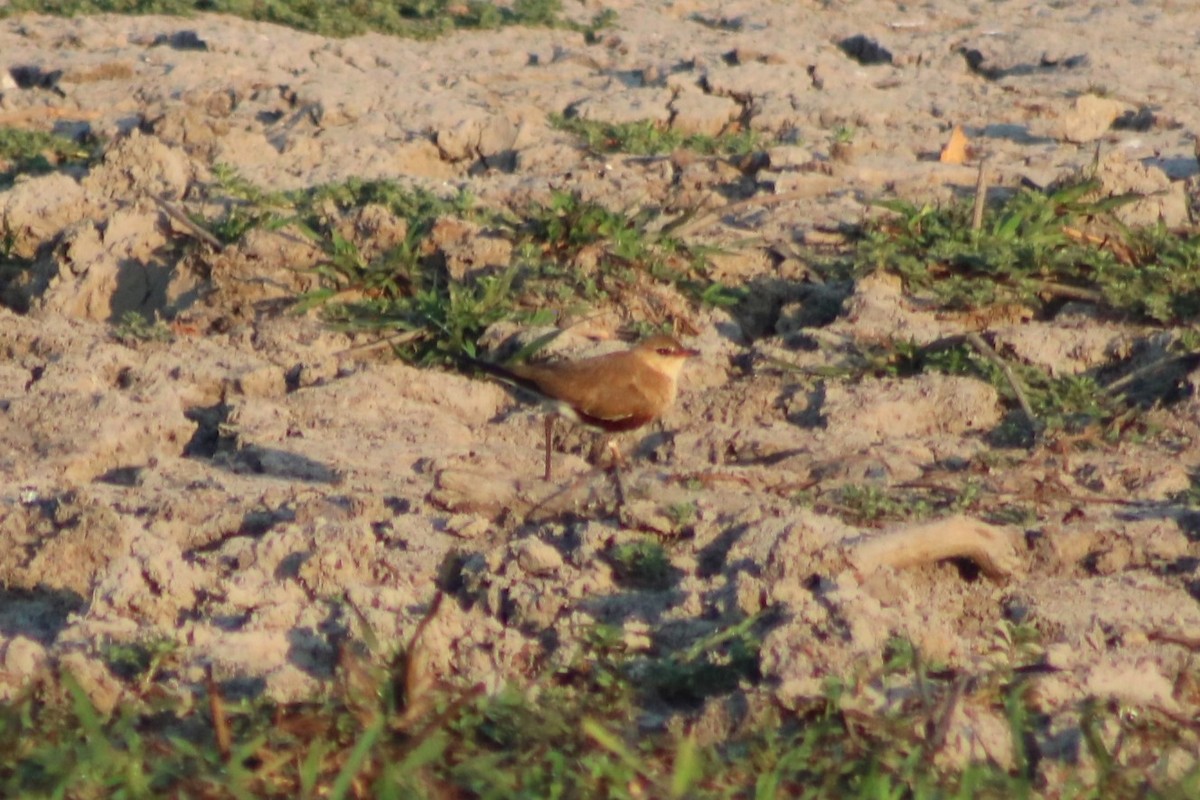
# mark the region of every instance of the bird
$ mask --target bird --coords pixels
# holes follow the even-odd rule
[[[546,408],[545,431],[545,481],[552,480],[552,448],[554,423],[559,415],[577,423],[609,434],[635,430],[660,418],[675,401],[680,373],[687,359],[699,355],[699,351],[685,346],[673,336],[662,334],[649,337],[626,350],[575,360],[501,365],[480,360],[475,363],[482,370],[535,395]]]

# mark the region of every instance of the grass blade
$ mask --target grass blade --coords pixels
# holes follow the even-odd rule
[[[698,782],[702,774],[702,765],[695,737],[692,733],[680,740],[675,754],[673,771],[670,786],[670,798],[687,798],[689,790]]]
[[[643,773],[641,761],[632,754],[620,738],[605,728],[597,721],[589,718],[582,721],[582,728],[586,735],[602,748],[615,756],[628,767],[639,775]]]
[[[315,796],[316,785],[321,773],[325,757],[333,747],[326,739],[318,739],[313,741],[303,761],[299,766],[300,794],[301,800],[307,800]]]
[[[380,715],[364,732],[345,762],[330,791],[329,796],[330,800],[343,800],[351,789],[353,781],[361,770],[384,729],[385,719]]]
[[[109,749],[108,742],[96,707],[73,675],[69,672],[64,671],[62,675],[63,684],[71,696],[72,702],[72,709],[85,734],[89,745],[98,756],[107,753]]]

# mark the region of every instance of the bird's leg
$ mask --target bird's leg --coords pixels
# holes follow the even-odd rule
[[[545,422],[545,465],[544,480],[548,481],[552,481],[552,447],[554,422],[557,415],[552,413],[546,415]]]
[[[607,470],[613,479],[616,495],[616,513],[620,516],[625,504],[625,495],[623,483],[621,477],[621,470],[627,463],[616,442],[615,438],[611,435],[606,435],[604,441],[604,446],[609,452],[611,456],[611,462]]]
[[[624,487],[619,468],[615,465],[609,469],[609,473],[612,477],[614,485],[616,498],[616,506],[615,511],[617,516],[620,521],[624,522],[623,515],[623,511],[625,507],[625,494]]]
[[[605,439],[605,446],[608,450],[611,456],[613,469],[615,469],[626,466],[627,462],[614,437],[608,435]]]

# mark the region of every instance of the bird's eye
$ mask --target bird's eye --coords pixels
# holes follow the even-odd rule
[[[673,351],[669,348],[664,347],[656,349],[657,354],[666,357],[673,355]]]

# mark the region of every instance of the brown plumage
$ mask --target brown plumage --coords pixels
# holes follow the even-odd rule
[[[548,407],[546,430],[546,480],[551,478],[551,447],[554,416],[561,415],[587,426],[611,433],[633,430],[658,419],[672,404],[676,398],[678,376],[687,358],[697,355],[698,351],[684,347],[676,338],[658,334],[640,342],[631,349],[573,361],[504,366],[480,362],[480,367],[538,395]]]

